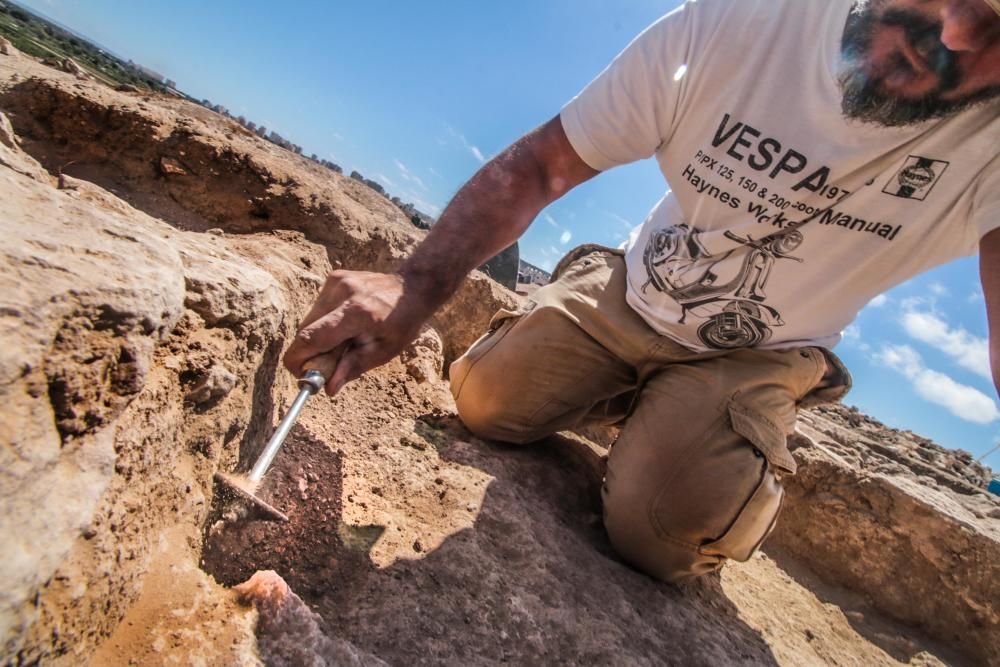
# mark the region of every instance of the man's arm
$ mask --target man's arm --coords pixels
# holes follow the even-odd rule
[[[345,351],[325,389],[332,395],[349,381],[395,357],[418,334],[422,324],[457,290],[466,274],[515,241],[524,232],[543,208],[598,172],[586,164],[571,147],[558,116],[511,145],[483,167],[460,189],[425,239],[394,275],[346,270],[331,273],[283,359],[287,369],[299,377],[306,361],[344,345]]]
[[[980,242],[980,276],[986,303],[989,336],[990,360],[993,379],[999,395],[1000,393],[1000,229],[994,229],[983,237]]]

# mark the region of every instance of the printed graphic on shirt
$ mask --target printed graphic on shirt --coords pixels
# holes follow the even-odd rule
[[[919,156],[909,156],[903,166],[887,184],[883,190],[884,193],[903,198],[923,201],[949,165],[946,161],[932,159]]]
[[[785,230],[757,240],[727,231],[723,235],[734,243],[733,248],[721,253],[709,254],[700,240],[701,231],[684,223],[653,232],[643,252],[643,259],[648,279],[641,289],[644,293],[650,286],[675,300],[682,309],[681,324],[685,323],[688,314],[705,321],[697,328],[697,335],[704,345],[713,349],[729,349],[754,346],[765,343],[772,336],[772,327],[783,326],[784,322],[776,309],[765,304],[766,296],[765,288],[773,265],[778,259],[802,260],[789,254],[801,245],[804,236],[795,229]]]

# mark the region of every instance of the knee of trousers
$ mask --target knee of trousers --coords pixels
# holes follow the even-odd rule
[[[687,455],[660,466],[646,464],[640,468],[619,460],[613,476],[609,475],[603,490],[605,526],[613,546],[626,561],[658,579],[671,582],[716,571],[728,560],[747,561],[773,530],[784,499],[781,475],[794,473],[795,465],[785,447],[784,435],[768,425],[774,422],[739,405],[731,405],[728,415],[719,420],[711,437],[691,445]],[[613,449],[609,466],[615,467],[615,453]]]
[[[452,391],[459,417],[470,432],[483,439],[498,440],[516,444],[525,444],[539,439],[545,435],[534,428],[524,419],[515,414],[511,407],[515,402],[512,396],[508,395],[505,382],[500,378],[483,377],[483,373],[477,369],[456,369],[453,364],[452,377]],[[461,392],[457,391],[456,382],[456,370],[461,370]]]
[[[617,554],[631,566],[661,581],[673,583],[692,577],[707,574],[720,569],[727,559],[723,555],[704,554],[699,551],[699,545],[662,535],[658,535],[646,517],[642,506],[619,499],[609,499],[605,493],[604,512],[604,524],[610,541]]]

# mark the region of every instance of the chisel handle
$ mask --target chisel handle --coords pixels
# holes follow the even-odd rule
[[[303,365],[304,375],[299,381],[300,386],[309,386],[315,388],[312,393],[316,393],[324,387],[327,382],[331,379],[342,356],[347,346],[346,342],[331,351],[314,357],[306,361]],[[313,372],[318,372],[323,378],[317,378]]]

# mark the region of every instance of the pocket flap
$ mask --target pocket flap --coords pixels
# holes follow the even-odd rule
[[[794,474],[797,469],[797,465],[787,448],[786,436],[782,427],[767,415],[741,402],[735,396],[730,402],[728,408],[733,428],[738,433],[753,443],[768,461],[772,465]]]

